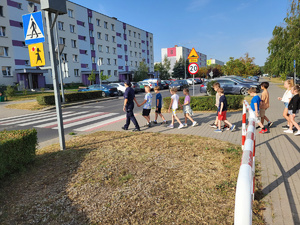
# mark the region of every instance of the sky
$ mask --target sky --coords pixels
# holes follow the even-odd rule
[[[256,65],[263,66],[268,56],[267,46],[269,41],[272,37],[272,33],[275,26],[283,26],[286,15],[290,4],[290,0],[181,0],[153,0],[149,1],[143,0],[110,0],[99,1],[91,0],[70,0],[73,2],[111,17],[115,17],[121,21],[149,32],[153,33],[154,47],[154,62],[161,62],[161,48],[170,48],[176,45],[191,48],[195,47],[196,51],[207,55],[207,59],[213,58],[225,62],[229,61],[230,57],[238,58],[244,57],[246,53],[255,58],[254,62]]]

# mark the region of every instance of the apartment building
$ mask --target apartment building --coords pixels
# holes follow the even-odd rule
[[[163,48],[161,49],[161,53],[162,63],[163,61],[163,60],[166,56],[170,61],[170,68],[171,68],[169,72],[172,73],[175,63],[181,58],[185,59],[185,61],[188,57],[188,56],[192,49],[186,48],[187,47],[182,47],[175,45],[174,47],[168,48]],[[199,56],[197,64],[200,66],[198,67],[205,67],[206,65],[207,59],[207,55],[204,54],[197,51],[198,56]]]
[[[63,83],[82,83],[85,85],[89,85],[88,77],[93,71],[96,75],[96,83],[99,83],[99,70],[105,75],[111,76],[107,81],[122,81],[126,79],[133,79],[133,74],[142,60],[149,66],[149,74],[154,73],[153,34],[123,22],[114,17],[110,17],[69,1],[67,1],[67,14],[58,16],[56,24],[57,30],[53,30],[57,43],[64,46],[62,53],[61,65],[67,73]],[[29,1],[24,0],[2,0],[0,4],[0,65],[2,72],[0,75],[0,85],[11,85],[18,84],[26,88],[34,89],[50,86],[53,82],[50,70],[42,70],[38,67],[31,67],[29,57],[28,48],[25,44],[22,20],[22,15],[29,13],[28,8]],[[45,67],[50,66],[50,55],[49,50],[45,16],[43,11],[43,23],[45,35],[44,50],[46,63]],[[35,4],[34,11],[40,11],[40,5]],[[102,65],[99,67],[97,63],[100,59]]]
[[[210,65],[221,65],[222,66],[226,64],[222,61],[216,59],[212,59],[212,58],[208,60],[207,59],[207,63],[208,67]]]

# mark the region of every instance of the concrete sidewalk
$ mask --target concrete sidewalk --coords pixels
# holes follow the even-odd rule
[[[292,134],[283,133],[282,126],[286,124],[285,120],[282,115],[284,107],[282,102],[278,101],[277,98],[282,96],[285,91],[274,84],[270,84],[269,90],[270,94],[270,107],[266,112],[267,117],[275,123],[266,134],[259,134],[257,131],[256,140],[256,159],[261,163],[262,173],[263,192],[265,196],[263,200],[267,202],[264,214],[267,224],[282,225],[300,224],[299,220],[300,210],[300,137]],[[239,112],[232,112],[228,113],[228,120],[237,126],[235,132],[225,131],[222,133],[215,133],[213,128],[208,127],[215,118],[216,113],[196,113],[193,118],[200,124],[195,127],[191,127],[191,121],[188,122],[189,126],[187,128],[177,129],[178,125],[176,121],[174,130],[158,124],[150,128],[144,127],[145,119],[139,114],[136,116],[143,132],[158,132],[172,134],[177,134],[198,135],[204,137],[210,137],[240,145],[242,136],[241,131],[242,111]],[[124,125],[124,121],[112,124],[101,128],[100,130],[111,131],[122,131],[121,127]],[[164,113],[165,118],[170,121],[171,117],[170,113]],[[179,112],[178,116],[183,122],[183,114]],[[151,113],[151,119],[153,120],[155,114]],[[134,128],[131,122],[130,129]],[[300,122],[297,116],[298,123]]]

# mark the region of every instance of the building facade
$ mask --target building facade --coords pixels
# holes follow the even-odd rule
[[[207,64],[208,66],[211,65],[215,65],[213,64],[218,65],[219,65],[223,66],[225,63],[219,60],[215,59],[214,59],[210,58],[212,59],[207,60]]]
[[[178,47],[176,44],[174,47],[170,48],[162,48],[161,51],[162,63],[165,57],[167,57],[170,61],[170,69],[169,73],[172,74],[173,69],[176,62],[181,58],[182,58],[185,60],[187,59],[192,49],[191,49],[184,47]],[[206,65],[207,57],[208,56],[202,53],[198,52],[197,51],[198,56],[199,56],[197,64],[200,66],[198,67],[205,67]]]
[[[138,67],[143,60],[149,68],[150,75],[154,70],[153,34],[120,21],[116,18],[107,16],[69,1],[67,1],[67,14],[59,15],[57,19],[55,33],[56,43],[64,46],[62,53],[61,66],[65,72],[64,83],[82,83],[85,85],[89,85],[88,77],[93,71],[96,75],[96,83],[99,83],[99,70],[105,75],[111,76],[107,81],[120,81],[133,78],[133,73]],[[31,67],[29,57],[28,48],[25,43],[22,20],[22,15],[29,14],[28,7],[29,2],[25,0],[2,0],[0,3],[0,66],[2,70],[0,77],[0,85],[11,85],[18,84],[23,87],[33,89],[45,87],[53,83],[50,70],[42,70],[38,67]],[[49,51],[45,15],[43,11],[43,23],[45,35],[44,50],[46,63],[45,67],[50,66],[50,55]],[[35,4],[34,11],[40,11],[40,5]],[[99,61],[101,61],[101,67],[97,66]]]

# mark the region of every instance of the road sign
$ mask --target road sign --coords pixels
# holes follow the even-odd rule
[[[22,16],[24,31],[25,44],[27,44],[27,45],[36,43],[45,42],[45,39],[43,27],[43,22],[42,15],[41,11],[30,14],[27,14]]]
[[[194,59],[189,59],[190,64],[191,63],[196,62],[198,62],[198,59],[196,58],[192,58]]]
[[[195,49],[193,47],[188,57],[188,59],[198,59],[199,57]]]
[[[30,58],[31,67],[41,66],[45,65],[45,61],[44,52],[43,43],[38,43],[34,44],[28,45],[29,54]]]
[[[199,67],[198,64],[194,63],[190,63],[192,64],[189,64],[188,70],[190,74],[195,74],[199,71]]]

